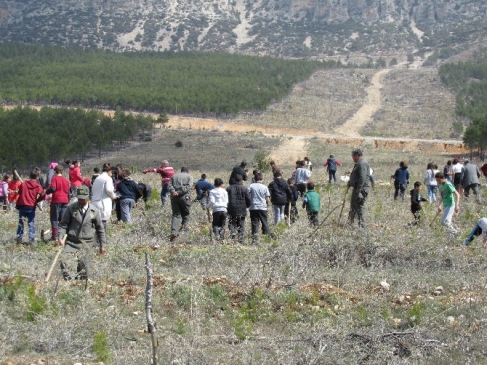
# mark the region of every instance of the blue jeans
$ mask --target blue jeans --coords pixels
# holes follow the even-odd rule
[[[160,195],[162,206],[164,206],[167,200],[168,190],[168,184],[164,185],[162,185],[161,193]]]
[[[436,192],[437,186],[435,185],[427,185],[428,195],[428,197],[429,203],[436,202],[437,198],[436,197]]]
[[[26,218],[28,223],[29,231],[29,243],[32,244],[35,242],[35,229],[34,225],[35,217],[35,209],[31,207],[24,207],[19,209],[19,219],[17,231],[17,238],[21,240],[23,235],[24,229],[24,218]]]

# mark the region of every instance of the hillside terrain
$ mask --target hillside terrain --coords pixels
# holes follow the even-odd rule
[[[120,51],[139,50],[189,50],[220,51],[289,57],[337,57],[346,62],[346,57],[354,54],[373,55],[410,54],[423,47],[442,48],[455,47],[465,42],[475,42],[485,38],[484,21],[487,10],[487,4],[481,0],[452,0],[448,1],[410,0],[383,0],[379,1],[351,0],[234,0],[230,1],[136,0],[65,0],[53,2],[45,0],[26,0],[22,1],[0,1],[0,36],[3,42],[14,42],[71,45]]]

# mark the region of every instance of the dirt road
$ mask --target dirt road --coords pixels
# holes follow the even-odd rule
[[[372,121],[372,117],[381,106],[381,91],[382,85],[380,81],[382,77],[391,71],[391,69],[383,69],[378,72],[372,77],[370,86],[366,89],[367,97],[366,103],[357,111],[353,117],[348,120],[340,127],[336,129],[336,132],[345,136],[354,137],[360,137],[360,129],[366,126],[367,123]]]

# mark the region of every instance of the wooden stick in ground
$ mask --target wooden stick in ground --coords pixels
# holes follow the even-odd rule
[[[152,317],[152,304],[153,282],[153,273],[151,264],[149,260],[149,256],[147,252],[145,254],[145,265],[147,274],[146,297],[145,309],[146,315],[147,320],[148,330],[151,335],[152,351],[152,360],[151,365],[158,365],[158,354],[157,356],[158,341],[156,335],[156,329],[155,324]]]
[[[441,212],[442,211],[437,211],[436,215],[434,217],[430,223],[429,226],[430,228],[435,221],[438,216]]]
[[[290,200],[289,202],[288,210],[287,215],[287,219],[288,217],[287,222],[289,228],[291,225],[291,206],[292,204]]]
[[[350,187],[347,187],[346,191],[345,192],[341,208],[340,213],[339,215],[337,224],[340,224],[340,222],[343,211],[346,201],[346,196],[347,198],[348,191]]]
[[[63,245],[60,246],[53,261],[49,270],[47,276],[45,280],[46,284],[48,282],[52,274],[54,268],[64,247],[64,243],[66,239],[67,235],[64,235],[62,239]]]

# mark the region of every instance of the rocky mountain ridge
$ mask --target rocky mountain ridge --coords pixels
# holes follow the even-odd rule
[[[168,50],[207,50],[290,57],[339,57],[359,52],[369,54],[409,52],[425,47],[443,47],[454,46],[460,43],[477,41],[485,35],[487,3],[481,0],[220,0],[216,1],[202,0],[187,1],[183,0],[19,0],[15,1],[0,1],[0,36],[3,41],[65,45],[78,45],[83,47],[108,49],[118,51],[145,50],[163,51]]]

